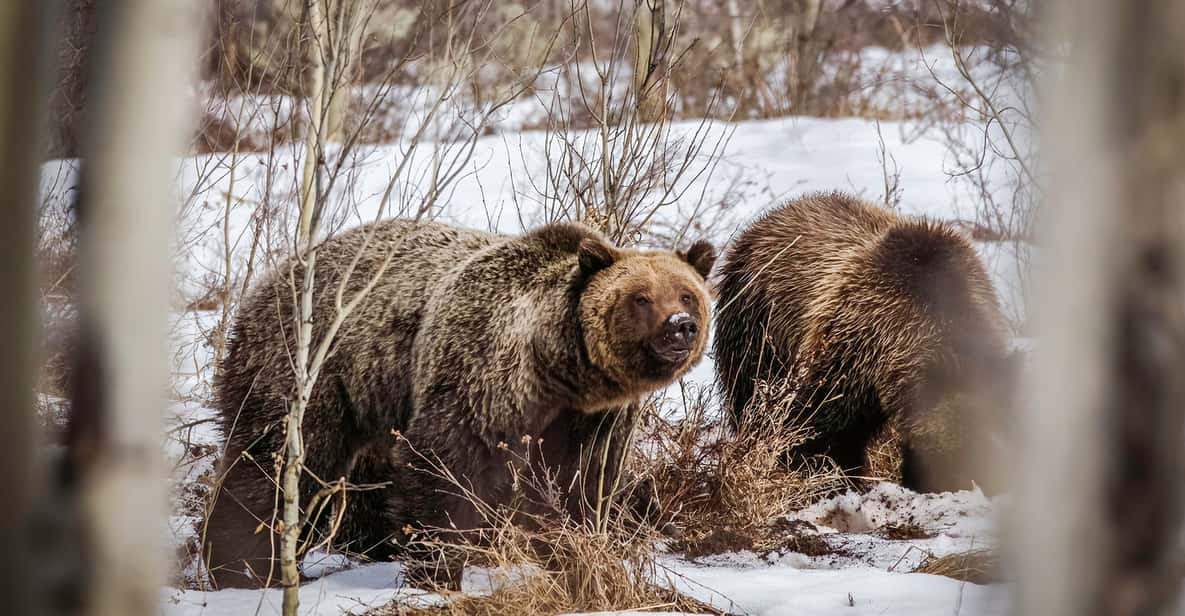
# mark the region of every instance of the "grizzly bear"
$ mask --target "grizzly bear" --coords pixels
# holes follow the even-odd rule
[[[903,216],[844,193],[813,193],[771,210],[738,235],[718,271],[714,354],[729,417],[734,428],[758,418],[754,413],[784,412],[787,423],[804,428],[806,436],[787,453],[787,459],[802,465],[815,455],[826,455],[849,474],[865,476],[868,444],[890,426],[900,434],[902,483],[913,490],[930,492],[972,487],[966,458],[980,456],[990,442],[992,414],[1005,411],[1011,372],[1007,344],[1007,326],[987,273],[971,242],[951,225]]]
[[[508,504],[521,488],[509,466],[512,446],[528,441],[535,449],[529,457],[561,487],[580,481],[582,489],[569,490],[565,506],[571,515],[581,516],[596,492],[591,484],[615,475],[643,396],[674,381],[700,360],[705,348],[709,301],[705,279],[715,257],[712,245],[700,241],[681,253],[613,248],[602,235],[578,224],[553,223],[521,236],[498,235],[432,223],[392,220],[356,228],[323,242],[315,253],[313,341],[323,338],[341,307],[372,284],[341,324],[310,395],[302,430],[307,454],[300,501],[307,506],[324,484],[344,478],[351,484],[337,538],[352,550],[376,558],[405,557],[409,580],[458,585],[462,562],[437,563],[413,537],[435,529],[475,529],[483,523],[474,501],[494,507]],[[268,530],[280,497],[274,479],[285,436],[284,418],[294,393],[294,305],[304,273],[295,258],[264,276],[240,306],[216,387],[216,399],[226,440],[221,485],[208,517],[204,553],[210,573],[219,587],[258,586],[275,570],[276,533]],[[593,459],[608,461],[609,467],[589,467]]]

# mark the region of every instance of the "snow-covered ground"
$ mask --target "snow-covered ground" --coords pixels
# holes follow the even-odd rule
[[[956,581],[945,577],[919,573],[907,574],[888,572],[879,568],[856,567],[839,570],[804,570],[786,565],[755,567],[715,566],[706,567],[682,566],[675,570],[681,575],[674,579],[675,588],[730,613],[758,616],[867,616],[898,615],[907,616],[991,615],[1008,613],[1008,597],[1005,589],[998,586],[983,586]]]
[[[883,484],[863,496],[849,492],[788,515],[789,519],[808,522],[835,552],[814,557],[787,551],[760,556],[746,551],[689,560],[674,554],[659,556],[659,578],[679,591],[729,613],[759,616],[855,614],[916,616],[960,614],[990,615],[1007,613],[1008,594],[1005,584],[984,586],[923,573],[909,573],[929,556],[942,556],[996,546],[994,503],[976,491],[919,496],[892,484]],[[441,598],[404,587],[398,563],[360,565],[307,583],[301,590],[303,613],[325,615],[359,612],[398,599],[410,602],[438,602]],[[164,589],[165,614],[180,616],[231,614],[279,614],[280,591],[228,590],[213,592]],[[462,587],[465,592],[486,593],[492,587],[489,571],[468,569]],[[891,539],[876,531],[906,524],[921,529],[924,539]]]
[[[829,555],[732,553],[690,561],[672,553],[660,558],[671,584],[690,595],[732,613],[768,616],[850,614],[903,615],[1004,613],[1008,590],[1002,585],[982,586],[912,571],[924,558],[995,546],[995,503],[977,492],[917,496],[888,483],[865,495],[847,494],[786,516],[809,523],[835,552]],[[841,189],[879,201],[885,186],[882,147],[899,169],[903,211],[944,219],[974,220],[975,205],[965,183],[952,178],[946,147],[911,123],[789,117],[729,124],[678,123],[672,129],[672,140],[704,138],[706,145],[695,160],[699,172],[678,187],[679,197],[656,213],[659,226],[683,221],[697,211],[689,236],[705,235],[723,247],[739,227],[768,207],[808,191]],[[241,272],[251,250],[252,215],[265,199],[292,199],[299,149],[293,146],[267,188],[267,156],[247,153],[232,162],[226,155],[203,155],[179,161],[178,189],[190,205],[181,213],[178,268],[184,302],[199,296],[223,269],[228,238],[234,270]],[[546,133],[502,131],[478,139],[460,174],[432,212],[440,221],[513,233],[546,220],[547,210],[535,188],[547,169]],[[185,487],[207,471],[213,455],[190,460],[194,446],[211,451],[218,443],[207,402],[212,352],[206,335],[218,320],[217,311],[178,311],[174,331],[175,402],[166,452],[177,464],[175,479]],[[327,574],[302,588],[302,614],[339,614],[384,604],[399,594],[413,598],[417,592],[402,588],[398,564],[346,565],[346,569]],[[346,227],[374,219],[389,179],[407,155],[406,142],[362,149],[336,195],[344,206],[337,219]],[[233,590],[213,592],[167,588],[161,590],[165,614],[178,615],[279,614],[280,592]],[[979,245],[1011,314],[1024,314],[1015,247],[1001,242]],[[422,146],[393,190],[394,202],[406,202],[423,193],[434,149]],[[67,200],[74,187],[72,161],[46,163],[42,188],[50,202]],[[179,510],[170,522],[169,535],[181,546],[193,533],[193,513]],[[923,539],[889,539],[875,532],[883,526],[907,523],[925,531]],[[463,588],[474,593],[490,589],[486,572],[470,571]],[[710,386],[714,375],[710,358],[688,376],[689,381]],[[1009,190],[1002,175],[992,190]],[[181,490],[191,500],[201,492]]]

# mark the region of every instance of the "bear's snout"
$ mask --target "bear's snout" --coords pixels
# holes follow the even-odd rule
[[[686,357],[696,340],[698,333],[698,324],[693,316],[685,312],[679,312],[669,316],[664,323],[660,350],[666,358],[680,360]]]

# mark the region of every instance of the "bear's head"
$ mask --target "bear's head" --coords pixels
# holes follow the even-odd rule
[[[586,283],[580,299],[580,319],[586,348],[591,362],[622,386],[633,392],[648,391],[667,384],[678,378],[702,358],[708,335],[710,298],[706,278],[715,259],[715,250],[709,242],[701,241],[681,252],[641,251],[614,248],[600,239],[586,238],[579,245],[578,266]]]

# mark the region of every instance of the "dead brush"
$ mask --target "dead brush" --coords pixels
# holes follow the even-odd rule
[[[531,464],[530,444],[527,453],[508,452],[510,466],[515,474],[516,498],[509,506],[494,507],[477,497],[465,482],[421,455],[429,469],[475,507],[484,521],[480,529],[468,530],[439,528],[416,541],[417,552],[431,554],[430,558],[489,569],[492,589],[488,594],[456,594],[444,588],[430,588],[448,599],[432,606],[413,606],[398,602],[368,613],[372,616],[515,615],[557,614],[578,611],[673,611],[712,614],[726,614],[708,605],[680,594],[661,584],[668,574],[656,560],[658,534],[653,523],[636,515],[638,498],[646,488],[642,480],[601,477],[617,489],[608,489],[601,503],[585,503],[588,512],[582,519],[569,514],[565,506],[568,489],[580,489],[563,485],[540,463]]]
[[[709,411],[714,405],[709,390],[684,391],[686,415],[671,419],[654,412],[638,441],[643,450],[641,457],[649,466],[646,472],[653,484],[664,521],[674,526],[679,535],[672,548],[694,555],[742,549],[766,551],[783,547],[786,537],[775,529],[778,518],[848,486],[840,470],[827,460],[820,460],[805,468],[791,468],[782,453],[812,436],[804,425],[787,425],[789,397],[763,383],[753,401],[756,411],[748,414],[753,419],[730,434],[718,417]]]
[[[537,615],[585,611],[672,611],[713,614],[724,613],[658,584],[663,572],[655,560],[654,537],[650,532],[632,531],[617,523],[606,532],[569,519],[538,521],[543,528],[534,530],[520,520],[516,523],[510,515],[503,515],[497,525],[483,532],[484,542],[455,536],[439,548],[464,555],[468,564],[487,567],[500,574],[494,578],[492,592],[482,595],[468,594],[440,604],[426,607],[390,606],[373,614],[406,616]]]
[[[999,557],[995,551],[988,549],[975,549],[939,557],[931,557],[922,562],[913,572],[939,575],[962,581],[978,584],[989,584],[1003,581]]]
[[[870,480],[877,481],[887,481],[900,484],[901,480],[902,445],[899,432],[891,421],[880,434],[868,445],[866,471]]]

